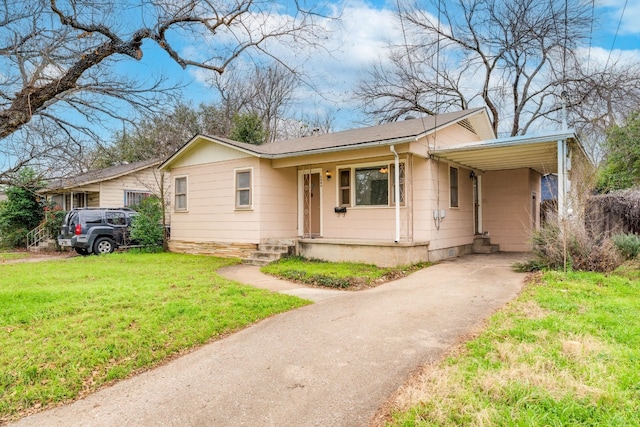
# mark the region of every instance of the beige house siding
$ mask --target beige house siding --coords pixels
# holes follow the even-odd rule
[[[154,194],[158,194],[159,190],[158,182],[160,178],[159,172],[149,169],[115,179],[102,182],[99,185],[99,207],[120,207],[124,206],[125,198],[125,191],[133,191],[148,192]]]
[[[539,211],[540,175],[529,169],[519,169],[488,172],[483,175],[483,195],[482,200],[483,208],[484,230],[489,233],[492,243],[499,244],[502,251],[530,251],[529,237],[532,230],[531,201],[531,192],[536,190],[538,197],[538,213]]]
[[[295,168],[275,169],[271,168],[271,161],[263,159],[254,178],[256,201],[256,205],[260,211],[260,224],[259,243],[271,238],[293,238],[298,235],[297,224],[297,172]]]
[[[296,237],[296,228],[295,169],[275,170],[270,167],[269,161],[250,157],[210,164],[203,164],[172,169],[171,173],[173,177],[187,177],[187,211],[173,211],[171,239],[176,241],[244,243],[255,244],[272,237]],[[250,169],[252,173],[252,209],[235,209],[235,171],[239,169]]]
[[[431,251],[473,244],[474,235],[473,222],[473,206],[472,181],[469,177],[470,170],[442,161],[431,161],[428,166],[432,168],[430,175],[434,178],[430,178],[431,190],[427,192],[429,209],[421,212],[424,217],[424,222],[428,225],[430,232],[430,247]],[[450,184],[449,175],[451,166],[458,169],[458,207],[450,207]],[[440,220],[439,226],[433,215],[433,211],[444,211],[445,217]]]
[[[162,175],[154,166],[114,178],[106,178],[98,182],[94,182],[85,185],[69,186],[61,189],[47,190],[43,192],[50,200],[69,209],[72,195],[85,194],[87,207],[94,208],[116,208],[123,207],[125,203],[125,191],[149,193],[156,195],[160,194],[159,180]],[[163,177],[166,203],[170,202],[170,175],[166,172]],[[170,211],[168,207],[166,221],[170,224]]]

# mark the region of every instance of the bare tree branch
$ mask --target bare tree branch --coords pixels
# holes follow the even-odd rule
[[[286,41],[291,45],[313,43],[316,31],[312,12],[299,10],[293,15],[282,14],[279,3],[268,0],[210,0],[192,1],[150,0],[132,3],[126,0],[106,0],[90,2],[79,0],[0,0],[0,149],[11,164],[29,162],[30,148],[8,140],[24,140],[25,135],[44,130],[48,123],[59,129],[67,129],[60,136],[73,136],[74,143],[83,135],[91,140],[103,132],[92,128],[114,118],[131,120],[133,111],[147,113],[158,112],[179,87],[169,86],[163,78],[147,78],[141,83],[127,77],[117,65],[125,60],[141,61],[145,50],[154,43],[182,68],[195,67],[221,73],[235,60],[251,51],[260,52],[267,51],[269,40]],[[9,164],[0,164],[0,174],[14,168]],[[198,49],[185,49],[185,44],[198,44]],[[57,141],[63,145],[65,137]]]
[[[589,4],[576,0],[458,0],[446,2],[432,0],[429,13],[424,7],[415,6],[402,9],[398,16],[407,32],[408,46],[392,46],[387,65],[374,67],[357,90],[367,114],[385,120],[395,120],[410,112],[430,114],[472,106],[486,106],[496,134],[520,135],[545,123],[559,123],[561,92],[571,93],[569,124],[583,130],[604,119],[609,123],[619,120],[629,108],[637,108],[640,91],[640,67],[637,62],[623,67],[620,63],[607,67],[592,62],[588,71],[583,48],[588,47],[592,21]]]

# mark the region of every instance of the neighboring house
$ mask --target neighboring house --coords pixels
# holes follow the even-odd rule
[[[0,190],[0,202],[8,199],[8,198],[6,194],[3,190]]]
[[[73,208],[92,207],[127,207],[137,204],[143,198],[152,194],[159,195],[161,174],[156,167],[161,163],[158,159],[149,160],[92,171],[74,177],[55,180],[48,183],[46,187],[38,192],[62,209],[69,210]],[[168,189],[169,177],[164,175],[165,184],[164,188]]]
[[[471,252],[475,241],[489,238],[504,251],[528,251],[530,231],[539,226],[541,177],[548,173],[559,173],[567,181],[570,167],[565,158],[585,155],[577,139],[571,132],[496,139],[484,108],[428,117],[256,146],[216,137],[196,135],[158,168],[171,173],[173,190],[172,231],[169,246],[172,251],[246,256],[261,244],[279,241],[295,242],[299,253],[305,256],[333,260],[365,261],[383,266],[398,265],[457,256]]]

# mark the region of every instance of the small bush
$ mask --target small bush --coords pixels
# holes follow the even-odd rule
[[[164,230],[161,223],[162,217],[162,208],[160,199],[152,196],[142,200],[134,209],[139,213],[132,219],[131,234],[131,238],[146,247],[146,251],[158,251],[162,248],[162,244],[164,235]]]
[[[640,236],[636,234],[620,234],[616,235],[612,235],[611,239],[620,253],[626,260],[630,260],[636,258],[640,253]]]
[[[566,221],[562,223],[550,219],[541,230],[534,231],[532,237],[534,260],[524,264],[520,264],[515,267],[521,271],[531,271],[545,269],[561,269],[565,268],[581,271],[608,272],[613,270],[621,264],[620,256],[612,240],[605,236],[597,237],[591,236],[580,221]]]

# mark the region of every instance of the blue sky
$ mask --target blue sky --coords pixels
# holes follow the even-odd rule
[[[303,87],[298,94],[293,113],[311,115],[316,111],[333,113],[335,130],[361,126],[369,120],[360,114],[351,92],[369,67],[384,60],[384,48],[389,41],[401,44],[403,36],[394,16],[397,10],[397,1],[375,1],[349,0],[344,3],[334,3],[342,12],[342,18],[340,23],[326,21],[325,25],[332,30],[324,43],[326,51],[313,51],[307,56],[297,54],[291,55],[284,46],[274,45],[274,52],[289,65],[301,68],[307,79],[317,90]],[[640,21],[640,2],[620,0],[595,0],[594,16],[600,17],[600,25],[595,27],[590,54],[594,59],[604,61],[622,55],[640,60],[640,26],[635,24]],[[204,83],[206,73],[194,68],[181,73],[182,79],[191,82],[184,94],[186,99],[196,102],[215,100],[215,94]]]

